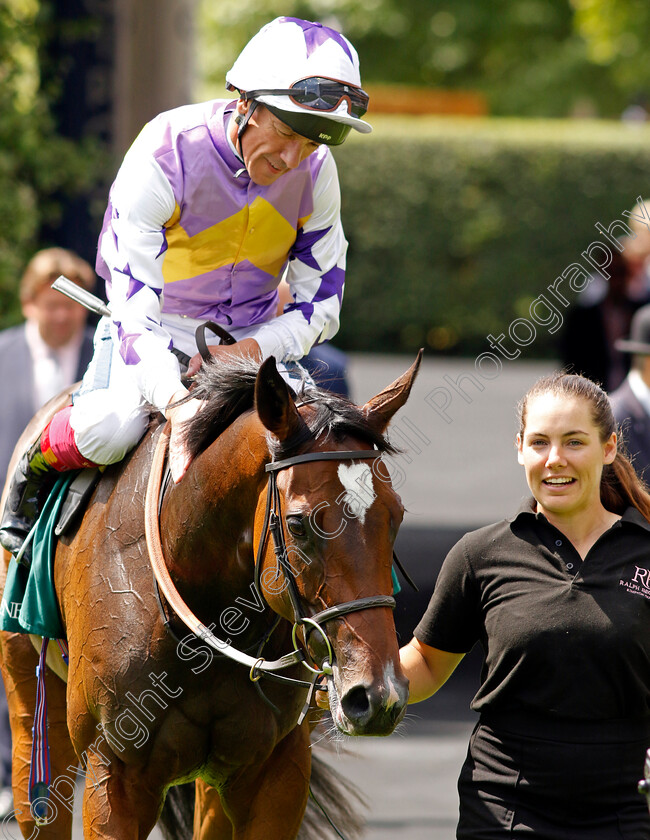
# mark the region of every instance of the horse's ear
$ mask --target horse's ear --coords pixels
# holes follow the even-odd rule
[[[419,369],[424,349],[420,349],[417,358],[410,368],[400,377],[371,399],[363,406],[363,410],[379,431],[384,432],[396,412],[406,403]]]
[[[297,434],[304,424],[296,407],[287,384],[277,370],[275,359],[271,356],[262,363],[257,375],[255,387],[255,407],[261,421],[266,428],[283,441]]]

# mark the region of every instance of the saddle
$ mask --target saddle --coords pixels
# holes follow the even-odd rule
[[[81,520],[82,515],[91,496],[102,475],[103,470],[99,467],[91,467],[80,470],[72,479],[68,485],[66,493],[60,508],[54,530],[55,537],[71,533]]]

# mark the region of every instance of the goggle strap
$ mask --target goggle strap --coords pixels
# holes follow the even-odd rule
[[[295,85],[293,88],[285,89],[258,89],[250,91],[240,91],[242,98],[247,99],[254,99],[260,96],[288,96],[298,102],[298,95],[307,96],[312,95],[312,98],[319,100],[322,97],[323,93],[328,94],[327,90],[317,93],[311,93]],[[354,94],[356,90],[360,90],[351,85],[341,83],[341,88],[337,91],[338,103],[328,110],[333,110],[346,98],[349,103],[349,109],[356,106],[357,103],[353,103]],[[358,106],[363,107],[363,114],[366,111],[368,102],[366,94],[366,98],[358,97]],[[327,109],[315,109],[324,111]]]
[[[260,96],[269,95],[274,95],[281,96],[279,95],[294,96],[297,90],[292,89],[258,89],[251,91],[241,91],[242,98],[247,99],[254,99]]]
[[[250,104],[248,112],[237,121],[238,126],[237,135],[237,139],[239,143],[239,148],[243,155],[241,143],[243,134],[247,127],[250,119],[258,104],[254,99]]]

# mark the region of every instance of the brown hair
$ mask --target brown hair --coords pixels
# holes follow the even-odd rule
[[[583,376],[559,372],[538,380],[526,394],[518,405],[519,433],[522,438],[526,422],[527,407],[531,399],[549,393],[558,397],[571,397],[585,400],[591,407],[592,419],[599,431],[601,442],[607,441],[613,432],[618,432],[618,444],[616,457],[612,464],[604,466],[601,479],[600,496],[604,507],[611,512],[622,514],[629,505],[634,506],[650,522],[650,491],[635,471],[626,453],[624,443],[616,423],[608,396],[596,383]]]
[[[19,290],[21,304],[30,303],[42,289],[49,285],[61,275],[66,277],[89,291],[94,291],[96,276],[90,264],[73,252],[62,248],[52,247],[38,252],[30,259],[21,278]]]

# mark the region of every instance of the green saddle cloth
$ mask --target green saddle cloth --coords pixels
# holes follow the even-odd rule
[[[54,533],[60,510],[71,482],[78,472],[73,471],[58,478],[45,504],[37,522],[32,544],[32,562],[29,568],[17,563],[14,558],[10,561],[4,592],[0,606],[0,629],[11,632],[28,633],[51,639],[66,638],[55,593],[53,574],[53,562],[57,539]]]

